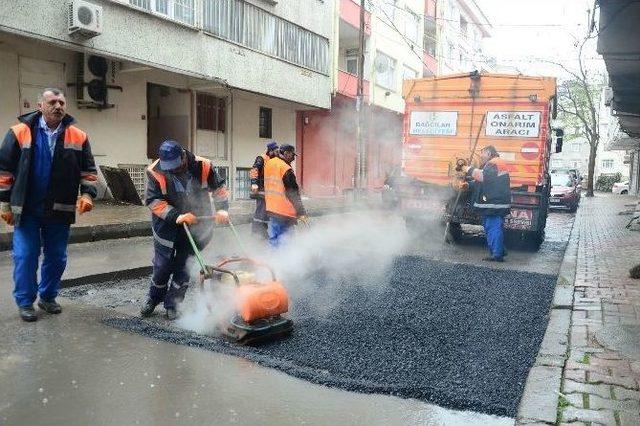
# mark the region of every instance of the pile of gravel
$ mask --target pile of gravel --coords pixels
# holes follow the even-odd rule
[[[312,382],[359,392],[388,394],[428,401],[447,408],[464,409],[504,416],[515,416],[528,372],[532,366],[545,330],[555,282],[554,276],[429,261],[420,257],[406,256],[397,259],[387,275],[375,277],[379,282],[354,285],[352,280],[335,283],[341,278],[317,272],[307,278],[315,284],[304,291],[292,291],[292,309],[288,316],[294,321],[294,333],[288,338],[252,347],[237,347],[218,337],[203,336],[152,321],[128,317],[105,318],[105,323],[121,329],[172,342],[241,356]]]

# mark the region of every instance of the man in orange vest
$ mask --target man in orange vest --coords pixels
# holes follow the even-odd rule
[[[256,158],[253,167],[250,172],[251,184],[251,198],[256,199],[256,208],[253,219],[252,226],[252,233],[264,239],[268,239],[268,217],[266,211],[266,206],[264,194],[264,167],[267,161],[276,156],[278,152],[278,145],[274,140],[267,144],[265,153]]]
[[[59,314],[62,310],[56,299],[60,285],[60,280],[67,264],[67,247],[71,224],[75,222],[77,212],[81,214],[91,211],[97,192],[97,173],[87,134],[75,126],[75,119],[66,113],[66,101],[63,91],[55,88],[46,88],[39,97],[38,111],[19,116],[19,124],[12,126],[0,146],[0,216],[8,225],[13,226],[14,296],[22,320],[29,322],[38,320],[33,304],[39,295],[38,307],[49,314]],[[41,250],[43,255],[39,283],[37,273]]]
[[[307,223],[306,212],[301,200],[299,189],[294,172],[290,165],[294,160],[296,155],[294,146],[285,144],[280,147],[278,155],[267,161],[264,170],[265,194],[266,208],[269,219],[268,230],[269,244],[273,247],[277,247],[281,242],[283,236],[299,221]]]

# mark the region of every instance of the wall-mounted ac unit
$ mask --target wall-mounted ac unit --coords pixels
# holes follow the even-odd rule
[[[109,94],[108,89],[114,89],[122,91],[121,87],[116,85],[119,68],[119,63],[116,61],[112,61],[100,56],[81,53],[77,53],[76,81],[68,85],[76,88],[76,97],[78,104],[78,108],[94,108],[99,110],[111,108],[115,105],[109,103]]]
[[[607,106],[611,106],[611,103],[613,99],[613,91],[611,87],[605,87],[604,90],[604,105]]]
[[[102,7],[82,0],[74,0],[69,4],[68,15],[68,34],[79,36],[86,38],[94,37],[102,33],[103,18]]]

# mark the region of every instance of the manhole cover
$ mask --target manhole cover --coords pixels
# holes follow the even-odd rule
[[[606,327],[596,333],[596,339],[600,344],[608,349],[619,352],[626,357],[640,361],[640,326],[621,325],[623,326],[612,326]]]

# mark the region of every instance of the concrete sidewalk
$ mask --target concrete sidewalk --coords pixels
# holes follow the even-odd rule
[[[558,282],[560,302],[554,303],[548,328],[537,363],[529,377],[517,424],[599,424],[625,426],[640,425],[640,279],[629,278],[629,269],[640,262],[640,232],[629,230],[624,227],[630,221],[638,198],[597,194],[595,198],[584,198],[580,206]],[[563,289],[570,290],[562,296]]]
[[[76,223],[71,227],[70,243],[76,243],[143,236],[151,235],[151,213],[147,207],[104,201],[96,202],[93,212],[80,216],[78,214]],[[363,206],[343,197],[328,197],[324,198],[314,198],[302,199],[310,216],[316,216],[328,213],[349,210]],[[251,222],[255,208],[255,200],[235,200],[230,203],[230,213],[234,224],[245,224]],[[0,220],[0,251],[11,250],[13,229]],[[378,197],[369,197],[364,205],[376,204]]]

